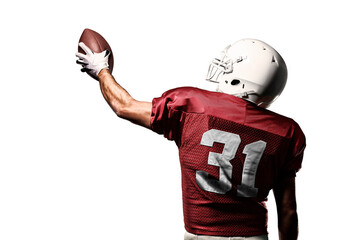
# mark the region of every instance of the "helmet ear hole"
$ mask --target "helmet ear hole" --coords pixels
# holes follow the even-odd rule
[[[235,79],[231,81],[231,85],[238,85],[240,82],[240,80]]]

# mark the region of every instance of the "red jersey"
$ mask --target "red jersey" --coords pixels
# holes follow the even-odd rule
[[[184,221],[186,230],[192,234],[223,236],[253,236],[267,234],[267,211],[265,203],[269,192],[282,177],[293,177],[301,167],[305,142],[305,136],[296,122],[288,118],[257,106],[240,98],[224,93],[212,92],[190,87],[184,87],[167,91],[161,97],[153,99],[153,105],[151,119],[151,127],[153,131],[164,135],[167,139],[175,141],[179,149],[179,156],[181,165]]]

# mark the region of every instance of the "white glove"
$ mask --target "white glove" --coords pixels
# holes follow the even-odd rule
[[[78,64],[82,65],[82,69],[81,70],[82,72],[86,72],[91,76],[96,79],[98,79],[98,77],[97,77],[101,70],[105,68],[109,69],[109,67],[108,60],[111,53],[108,49],[100,53],[95,53],[88,47],[82,42],[80,42],[79,45],[84,51],[87,54],[77,53],[76,52],[76,57],[80,58],[75,62]]]

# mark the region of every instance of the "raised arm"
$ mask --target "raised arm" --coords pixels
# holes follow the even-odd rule
[[[121,118],[126,119],[134,123],[142,126],[150,129],[150,118],[151,114],[152,104],[149,102],[138,101],[131,97],[131,95],[115,81],[114,77],[111,74],[107,68],[101,70],[98,76],[100,84],[101,91],[105,99],[108,103],[114,112]]]
[[[109,66],[108,61],[109,56],[111,53],[107,50],[101,53],[95,53],[82,42],[78,45],[84,50],[85,54],[79,53],[75,54],[79,58],[76,62],[82,66],[81,71],[89,73],[94,78],[99,80],[101,91],[105,99],[113,110],[119,117],[130,121],[143,127],[150,128],[150,120],[152,105],[150,102],[144,102],[133,99],[129,93],[117,83],[108,69]]]
[[[274,194],[277,207],[278,218],[279,240],[296,240],[298,236],[298,222],[296,198],[295,189],[295,177],[290,177],[288,178],[284,178],[274,189]]]

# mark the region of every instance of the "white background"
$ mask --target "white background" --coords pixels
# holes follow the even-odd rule
[[[358,199],[359,134],[358,93],[360,44],[358,10],[354,1],[211,1],[164,1],[7,1],[2,3],[0,10],[1,39],[0,66],[0,240],[47,239],[182,239],[184,231],[182,213],[180,168],[175,144],[152,132],[117,118],[103,99],[97,82],[81,72],[75,61],[78,40],[83,29],[90,28],[101,33],[110,42],[115,58],[114,76],[137,100],[150,101],[169,88],[189,85],[214,90],[214,86],[203,81],[210,60],[229,44],[239,39],[249,37],[263,40],[279,51],[287,63],[289,72],[288,83],[281,97],[272,105],[271,110],[293,118],[300,124],[307,137],[308,144],[302,169],[297,178],[298,210],[300,222],[300,239],[357,239],[359,214]],[[272,193],[269,197],[269,223],[270,239],[277,239],[276,214]]]

